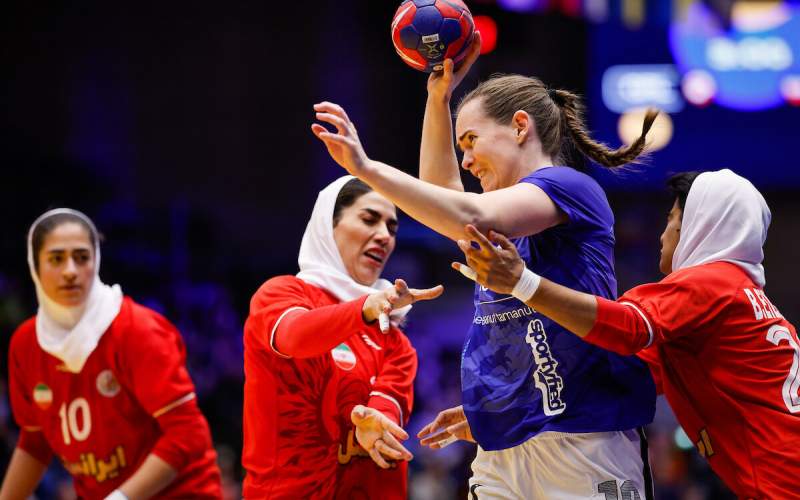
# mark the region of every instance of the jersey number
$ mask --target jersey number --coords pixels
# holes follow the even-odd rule
[[[71,444],[72,440],[79,441],[83,441],[87,439],[91,431],[91,417],[89,405],[86,399],[81,397],[74,400],[67,405],[63,402],[59,410],[59,415],[61,422],[61,428],[65,445]],[[78,416],[80,412],[80,425]]]
[[[800,346],[789,330],[781,325],[774,325],[769,330],[766,336],[767,340],[776,346],[780,345],[781,341],[786,340],[794,350],[792,366],[782,388],[782,394],[784,403],[791,413],[796,413],[800,412],[800,394],[797,393],[800,388]]]
[[[640,496],[633,482],[629,480],[624,481],[617,490],[617,480],[612,480],[597,484],[599,493],[604,494],[606,500],[617,500],[621,498],[623,500],[640,500]]]

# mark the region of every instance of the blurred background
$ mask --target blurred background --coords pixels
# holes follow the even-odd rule
[[[326,99],[343,104],[356,124],[368,154],[415,175],[427,78],[403,64],[392,48],[388,27],[399,0],[294,1],[266,2],[72,3],[6,2],[0,10],[0,212],[7,214],[0,246],[0,374],[7,375],[6,354],[11,332],[35,310],[35,296],[25,260],[25,233],[33,219],[48,208],[67,205],[89,213],[104,234],[102,277],[139,301],[163,313],[179,327],[188,346],[190,370],[219,453],[229,498],[238,498],[241,478],[242,328],[252,293],[270,276],[295,273],[298,245],[318,190],[342,173],[310,132],[313,103]],[[800,296],[793,288],[799,277],[794,262],[800,226],[800,169],[793,154],[800,135],[800,3],[794,1],[675,0],[468,0],[484,37],[485,51],[461,87],[466,91],[495,72],[519,72],[586,96],[589,126],[597,138],[615,146],[638,133],[640,108],[653,105],[665,110],[652,137],[654,150],[649,164],[622,175],[592,170],[607,190],[617,218],[617,272],[621,291],[658,278],[658,239],[671,204],[661,188],[670,172],[730,168],[752,180],[763,192],[774,214],[766,249],[767,293],[793,324],[800,318]],[[411,435],[445,408],[458,404],[460,348],[472,314],[470,284],[448,268],[459,254],[454,244],[402,216],[397,248],[384,276],[403,277],[417,287],[445,283],[447,293],[436,302],[417,306],[406,329],[421,358]],[[691,447],[662,400],[649,434],[658,499],[732,498]],[[459,443],[436,453],[420,449],[412,438],[411,493],[414,499],[464,498],[474,446]],[[4,468],[17,439],[6,396],[0,398],[0,459]],[[74,498],[67,475],[55,464],[38,491],[40,498]],[[477,183],[465,177],[467,188],[478,191]]]

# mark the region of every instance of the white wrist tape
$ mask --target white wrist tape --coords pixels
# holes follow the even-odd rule
[[[105,500],[129,500],[127,496],[118,489],[115,490],[105,497]]]
[[[441,448],[443,448],[459,440],[458,439],[455,435],[450,435],[450,436],[437,442],[436,444]]]
[[[536,292],[541,282],[541,277],[535,273],[526,268],[524,268],[523,272],[513,289],[511,294],[525,304]]]

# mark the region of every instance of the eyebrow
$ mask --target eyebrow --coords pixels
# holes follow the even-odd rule
[[[469,129],[466,131],[458,137],[457,142],[460,143],[461,143],[468,134],[473,133],[473,129]]]
[[[64,253],[68,251],[67,249],[61,248],[53,248],[46,251],[50,254],[59,253]],[[75,248],[71,250],[74,252],[91,252],[90,248]]]
[[[383,217],[381,213],[373,209],[367,208],[363,208],[362,210],[367,212],[372,216],[377,218],[381,218]],[[397,225],[398,223],[397,219],[389,217],[388,219],[388,223],[392,224]]]

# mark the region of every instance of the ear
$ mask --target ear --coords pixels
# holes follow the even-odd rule
[[[535,127],[532,117],[524,110],[517,110],[512,117],[512,127],[514,128],[518,144],[523,144],[532,133],[534,133]]]

